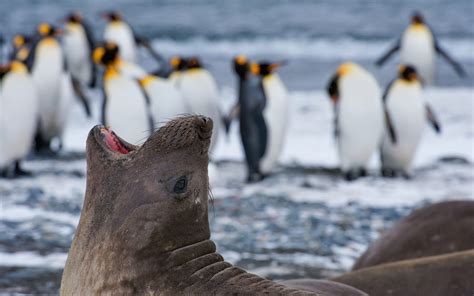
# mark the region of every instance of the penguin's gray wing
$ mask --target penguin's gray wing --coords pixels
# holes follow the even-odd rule
[[[400,43],[401,45],[400,37],[391,48],[384,54],[378,59],[377,59],[375,63],[377,66],[381,66],[396,52],[400,49]]]
[[[86,113],[87,117],[91,118],[91,110],[88,97],[84,94],[83,90],[82,90],[80,82],[71,75],[70,75],[73,88],[74,92],[81,102],[83,106]]]
[[[426,115],[428,120],[435,131],[439,134],[441,133],[441,126],[437,118],[429,104],[426,103],[425,105]]]
[[[149,135],[151,135],[153,133],[154,129],[154,120],[153,115],[151,111],[151,100],[145,89],[142,84],[140,80],[141,79],[136,79],[136,83],[137,83],[144,97],[146,105],[147,113],[146,115],[148,120],[149,128]]]
[[[165,67],[163,66],[167,64],[163,56],[159,54],[155,51],[151,45],[151,44],[148,39],[143,36],[138,35],[135,31],[133,27],[128,23],[128,25],[130,28],[134,37],[135,41],[136,44],[144,47],[149,53],[158,63],[161,67]]]
[[[395,79],[390,82],[385,91],[382,98],[384,111],[385,123],[387,127],[389,134],[391,140],[393,144],[397,143],[397,136],[395,130],[389,111],[387,107],[387,97],[390,90],[390,89],[396,80],[397,79]]]
[[[82,24],[83,27],[85,32],[88,45],[90,52],[90,59],[92,67],[92,71],[90,81],[88,82],[88,86],[92,88],[96,87],[97,77],[97,66],[93,60],[92,57],[95,47],[95,41],[90,25],[85,21],[83,21]]]

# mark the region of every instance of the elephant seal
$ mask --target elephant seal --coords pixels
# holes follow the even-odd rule
[[[447,201],[426,206],[416,210],[406,217],[399,221],[390,229],[383,233],[379,239],[375,241],[355,263],[353,270],[395,261],[438,255],[471,249],[474,249],[474,201]]]
[[[365,291],[370,295],[384,295],[399,296],[422,295],[438,296],[455,295],[473,295],[474,289],[474,249],[442,255],[426,257],[383,264],[358,270],[352,272],[333,279],[335,281],[347,284]]]
[[[89,134],[87,141],[87,183],[85,200],[78,227],[67,260],[61,284],[61,295],[263,295],[367,295],[360,291],[338,283],[329,286],[326,281],[319,287],[316,280],[311,287],[296,289],[253,275],[224,261],[210,238],[208,215],[208,153],[213,124],[211,119],[200,116],[185,116],[172,120],[151,135],[149,139],[140,147],[128,144],[105,127],[95,126]]]

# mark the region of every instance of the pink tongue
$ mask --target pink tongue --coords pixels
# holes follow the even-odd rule
[[[105,135],[105,141],[109,148],[114,151],[118,152],[122,154],[128,154],[129,152],[120,142],[112,132],[108,130],[103,130],[103,132]]]

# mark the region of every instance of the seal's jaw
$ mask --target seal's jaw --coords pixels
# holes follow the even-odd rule
[[[127,155],[132,152],[138,149],[138,147],[131,144],[122,139],[115,134],[110,128],[102,126],[96,126],[93,130],[94,137],[99,146],[110,153],[117,155]]]

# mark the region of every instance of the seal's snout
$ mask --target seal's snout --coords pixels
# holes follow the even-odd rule
[[[206,140],[210,139],[212,135],[213,123],[212,119],[208,117],[200,116],[195,119],[196,123],[197,131],[200,140]]]

